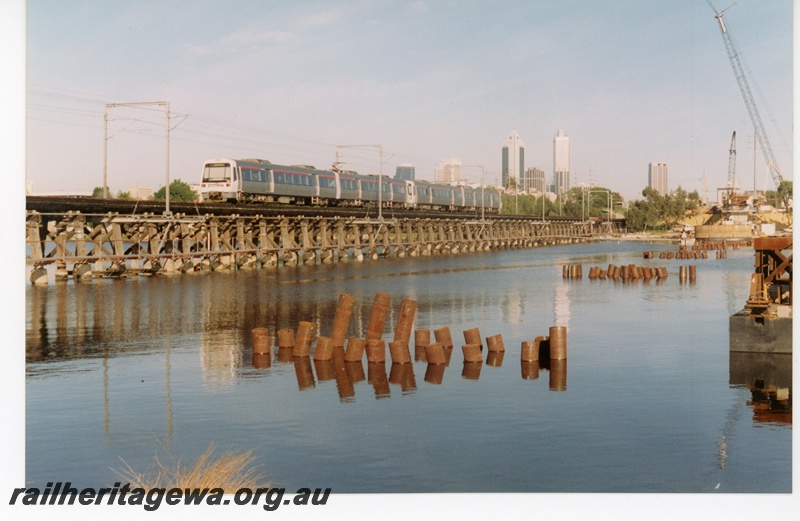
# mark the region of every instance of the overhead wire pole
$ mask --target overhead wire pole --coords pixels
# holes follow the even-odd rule
[[[481,222],[485,222],[484,211],[484,189],[485,181],[484,183],[485,173],[485,169],[483,165],[463,165],[464,168],[481,168]]]
[[[382,212],[382,187],[383,183],[382,178],[382,169],[383,161],[382,144],[366,144],[364,145],[336,145],[336,161],[339,162],[338,152],[340,148],[365,148],[367,147],[378,148],[379,152],[379,165],[378,188],[378,220],[383,221]]]
[[[170,206],[169,189],[169,153],[170,131],[170,115],[169,102],[161,101],[156,102],[109,103],[105,104],[104,113],[104,160],[103,183],[103,197],[108,198],[107,173],[107,157],[108,133],[107,127],[108,125],[108,115],[109,109],[120,107],[133,107],[151,105],[164,106],[166,118],[166,159],[165,210],[164,215],[171,216]]]

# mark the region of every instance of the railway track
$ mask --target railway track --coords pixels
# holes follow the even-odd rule
[[[376,206],[353,207],[337,207],[249,204],[236,204],[216,202],[170,202],[170,210],[175,214],[203,216],[207,215],[226,216],[234,215],[275,217],[282,216],[365,218],[378,218],[378,210]],[[145,214],[161,215],[166,210],[164,201],[103,199],[75,196],[26,196],[26,210],[46,214],[65,214],[69,212],[79,212],[85,215],[115,213],[124,215]],[[438,219],[447,218],[467,220],[480,219],[482,212],[439,212],[393,208],[385,208],[382,212],[383,219],[404,218]],[[528,216],[500,215],[485,214],[485,219],[517,219],[527,221],[541,221],[540,217]],[[548,217],[546,221],[565,223],[578,223],[580,219],[569,217]]]

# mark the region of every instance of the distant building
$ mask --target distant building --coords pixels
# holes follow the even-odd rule
[[[649,163],[648,176],[648,186],[663,196],[667,195],[668,191],[668,180],[667,163]]]
[[[509,179],[513,178],[518,185],[524,169],[524,160],[525,146],[516,130],[513,130],[508,137],[502,148],[502,184],[503,188],[509,188]]]
[[[570,145],[569,138],[566,134],[563,129],[559,129],[554,138],[553,145],[554,162],[553,183],[553,191],[559,195],[570,190]]]
[[[396,167],[395,179],[400,180],[408,180],[412,181],[415,180],[415,166],[408,164],[401,164]]]
[[[545,192],[545,174],[543,170],[538,168],[533,167],[527,169],[521,179],[521,189],[528,192],[533,191],[542,193]]]
[[[152,199],[153,195],[153,191],[151,187],[141,187],[138,186],[129,188],[129,192],[132,199],[137,199],[141,200]]]
[[[451,183],[461,181],[461,173],[462,165],[460,160],[452,158],[443,162],[436,167],[434,178],[435,182],[446,183]]]

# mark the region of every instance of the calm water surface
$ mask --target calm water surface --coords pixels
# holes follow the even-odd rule
[[[327,487],[342,492],[791,492],[791,412],[744,386],[765,362],[780,368],[764,386],[791,387],[791,359],[754,360],[729,355],[728,318],[746,301],[753,264],[752,250],[732,251],[726,260],[642,260],[643,250],[676,249],[672,246],[611,242],[503,252],[199,275],[98,281],[89,285],[62,284],[27,288],[26,477],[29,486],[43,486],[46,481],[71,481],[78,486],[107,486],[120,479],[113,471],[127,465],[144,472],[154,459],[192,461],[213,442],[220,450],[253,451],[260,469],[277,487]],[[401,300],[417,301],[416,329],[449,326],[456,346],[450,364],[438,374],[420,360],[408,368],[386,365],[348,364],[346,372],[326,363],[280,361],[274,347],[269,368],[253,367],[250,329],[266,325],[277,347],[275,331],[308,319],[316,324],[318,334],[330,334],[338,296],[345,291],[357,297],[349,334],[364,337],[375,292],[393,297],[383,338],[392,339]],[[551,325],[568,326],[568,366],[522,372],[519,343],[547,334]],[[464,330],[476,327],[486,336],[501,333],[507,350],[501,361],[466,370],[460,349]],[[668,267],[667,281],[629,284],[587,279],[588,268],[613,263]],[[678,266],[697,265],[697,284],[679,284]],[[583,280],[562,280],[564,263],[583,263]]]

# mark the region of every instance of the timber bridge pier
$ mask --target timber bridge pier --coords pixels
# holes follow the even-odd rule
[[[621,223],[556,219],[544,220],[518,216],[453,214],[387,209],[379,218],[375,209],[355,209],[190,203],[172,203],[170,214],[165,215],[163,202],[102,200],[85,198],[29,197],[26,201],[26,263],[30,268],[30,281],[34,284],[47,284],[49,279],[89,281],[96,277],[114,277],[286,266],[363,260],[364,256],[422,256],[463,253],[508,248],[524,248],[589,241],[614,232]]]

